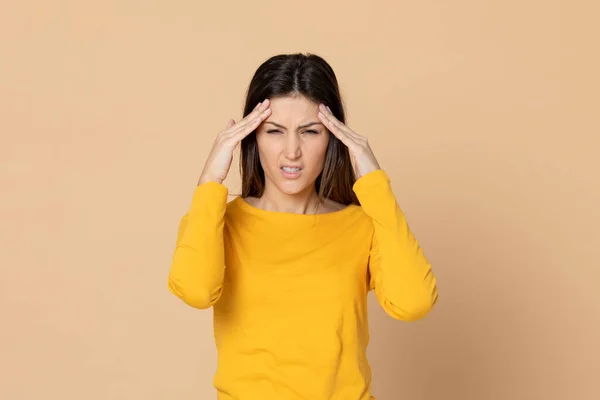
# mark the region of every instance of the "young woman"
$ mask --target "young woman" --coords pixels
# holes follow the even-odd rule
[[[366,302],[368,291],[373,289],[380,305],[394,319],[409,321],[420,319],[432,309],[438,298],[436,281],[429,263],[409,227],[392,191],[389,177],[380,167],[365,138],[345,125],[345,117],[336,76],[328,63],[316,54],[276,55],[260,65],[250,83],[244,109],[244,118],[237,123],[231,119],[217,137],[193,194],[189,211],[181,218],[168,283],[169,290],[190,306],[201,309],[213,307],[215,339],[218,352],[218,368],[213,382],[220,400],[374,400],[370,393],[371,373],[366,353],[369,337]],[[243,193],[227,203],[228,189],[222,184],[230,168],[234,150],[241,141],[240,165]]]

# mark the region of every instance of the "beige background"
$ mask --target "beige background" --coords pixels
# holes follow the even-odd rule
[[[349,126],[368,137],[381,165],[391,175],[396,195],[434,267],[440,290],[440,302],[426,319],[410,324],[389,319],[370,296],[372,342],[369,351],[374,373],[373,392],[379,400],[599,399],[600,274],[600,162],[597,155],[600,146],[598,28],[599,7],[581,2],[519,1],[259,2],[125,1],[84,2],[68,1],[41,2],[4,1],[0,8],[1,251],[0,256],[0,399],[32,399],[213,399],[212,378],[216,365],[210,312],[190,309],[167,291],[167,278],[179,218],[188,207],[195,184],[216,133],[225,126],[228,118],[240,119],[244,92],[256,67],[275,53],[311,52],[324,56],[337,72],[346,102]],[[240,189],[236,166],[226,183],[233,193]]]

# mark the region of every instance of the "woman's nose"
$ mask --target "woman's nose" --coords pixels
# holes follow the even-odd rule
[[[300,139],[298,135],[292,134],[293,135],[288,135],[286,142],[286,149],[285,147],[286,156],[291,159],[300,157],[301,154]]]

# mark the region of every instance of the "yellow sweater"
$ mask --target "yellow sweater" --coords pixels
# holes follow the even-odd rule
[[[373,289],[380,305],[393,318],[406,321],[416,320],[426,315],[436,302],[438,296],[435,278],[430,265],[409,228],[393,193],[388,175],[382,170],[375,170],[359,178],[353,188],[362,206],[351,205],[342,210],[325,214],[300,214],[262,210],[251,205],[239,196],[227,204],[227,187],[215,182],[207,182],[195,188],[189,211],[181,218],[168,283],[169,290],[192,307],[204,309],[214,305],[214,327],[218,358],[218,367],[213,382],[220,400],[372,400],[370,392],[371,370],[365,353],[369,339],[366,302],[368,290]]]

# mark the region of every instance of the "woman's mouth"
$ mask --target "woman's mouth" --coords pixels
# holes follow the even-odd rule
[[[283,176],[288,179],[293,179],[297,178],[301,175],[302,167],[297,167],[283,166],[279,169],[281,170]]]

